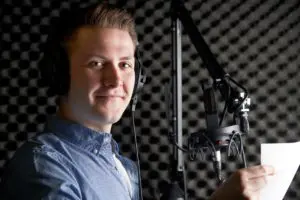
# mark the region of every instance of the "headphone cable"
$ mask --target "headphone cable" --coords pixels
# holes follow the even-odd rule
[[[135,147],[136,158],[138,171],[139,187],[139,192],[140,200],[143,200],[142,190],[141,173],[140,166],[139,151],[136,131],[135,126],[134,110],[133,109],[131,113],[132,123],[133,131],[134,135]]]

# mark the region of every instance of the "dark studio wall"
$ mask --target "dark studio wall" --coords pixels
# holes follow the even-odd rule
[[[260,163],[260,143],[266,143],[298,141],[300,137],[299,124],[300,115],[298,107],[300,100],[300,75],[299,71],[300,55],[300,2],[296,0],[285,1],[281,0],[186,0],[185,4],[202,35],[219,62],[232,77],[248,89],[253,104],[249,113],[250,131],[244,141],[246,157],[250,166]],[[55,96],[49,93],[48,88],[39,81],[38,62],[40,55],[40,46],[46,39],[50,19],[66,9],[84,2],[77,0],[52,1],[48,0],[35,1],[31,0],[3,0],[0,12],[1,19],[0,68],[1,101],[0,106],[1,117],[0,126],[0,175],[2,174],[4,165],[22,143],[43,129],[47,114],[55,114]],[[136,128],[138,133],[143,183],[144,199],[156,199],[159,194],[159,184],[164,180],[169,180],[170,159],[172,155],[172,146],[168,140],[169,122],[167,118],[169,105],[166,96],[170,91],[167,83],[171,78],[171,56],[170,1],[157,0],[139,1],[139,0],[123,2],[124,6],[132,10],[135,16],[141,51],[142,62],[148,76],[148,81],[139,99],[136,114]],[[205,129],[205,119],[201,86],[200,81],[209,77],[207,70],[185,31],[183,31],[182,45],[183,49],[183,123],[184,143],[187,144],[187,137],[190,133]],[[190,199],[205,199],[216,187],[216,178],[214,174],[212,164],[206,156],[203,160],[199,155],[195,161],[191,161],[185,156],[188,187]],[[125,155],[134,158],[133,138],[130,119],[130,113],[126,112],[123,118],[113,129],[113,134]],[[224,153],[223,166],[226,177],[242,165],[239,159],[226,158]],[[300,198],[299,188],[300,178],[297,173],[284,199],[291,200]],[[225,122],[229,123],[232,116],[226,115]],[[108,1],[114,3],[118,0]],[[85,2],[96,2],[95,0]]]

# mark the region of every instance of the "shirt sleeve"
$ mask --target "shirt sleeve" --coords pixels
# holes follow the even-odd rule
[[[18,150],[12,160],[8,164],[1,181],[0,189],[1,199],[11,199],[52,200],[56,199],[67,200],[77,200],[81,199],[81,195],[79,186],[74,176],[70,163],[58,152],[44,145],[42,146],[38,146],[28,143]]]

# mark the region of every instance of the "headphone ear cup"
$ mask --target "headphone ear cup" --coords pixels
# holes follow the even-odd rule
[[[45,50],[44,49],[44,54],[40,62],[40,70],[42,81],[45,81],[50,90],[51,90],[56,94],[62,96],[67,94],[69,89],[70,80],[68,55],[64,48],[60,45],[56,46],[49,44],[52,42],[48,41],[47,43],[48,43]]]
[[[146,81],[146,77],[143,70],[140,59],[139,51],[137,47],[135,54],[135,82],[134,87],[133,96],[135,96],[140,92],[144,85]]]

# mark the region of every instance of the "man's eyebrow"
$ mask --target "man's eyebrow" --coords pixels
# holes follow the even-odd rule
[[[100,58],[104,60],[107,60],[108,58],[102,55],[93,53],[86,53],[85,55],[89,57],[96,57]]]
[[[120,60],[130,60],[134,58],[134,56],[124,56],[126,57],[121,57]]]
[[[105,56],[98,54],[88,54],[91,56],[95,56],[100,58],[104,60],[109,60],[109,58]],[[134,56],[123,56],[125,57],[121,57],[120,60],[129,60],[134,59]]]

